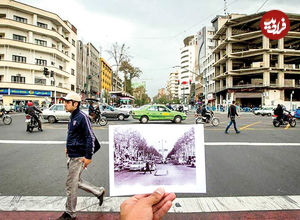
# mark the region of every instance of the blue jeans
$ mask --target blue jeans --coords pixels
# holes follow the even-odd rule
[[[231,120],[226,128],[225,132],[228,132],[229,127],[230,128],[232,124],[234,124],[234,128],[237,133],[238,131],[238,130],[236,126],[236,121],[235,120]]]

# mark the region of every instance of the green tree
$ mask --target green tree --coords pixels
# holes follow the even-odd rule
[[[124,73],[124,88],[125,92],[127,92],[132,95],[133,95],[132,83],[132,79],[137,78],[139,78],[142,72],[138,67],[134,67],[130,62],[130,60],[126,60],[122,62],[120,67],[119,70]]]

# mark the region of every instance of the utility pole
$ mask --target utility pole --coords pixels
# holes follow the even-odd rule
[[[290,95],[290,111],[292,111],[292,100],[294,92],[293,90]]]

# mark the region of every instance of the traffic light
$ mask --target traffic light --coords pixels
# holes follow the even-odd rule
[[[177,85],[181,84],[180,83],[180,80],[177,80]]]
[[[44,68],[43,72],[45,76],[49,75],[49,71],[48,68],[44,67]]]
[[[189,84],[191,85],[192,80],[189,80]]]

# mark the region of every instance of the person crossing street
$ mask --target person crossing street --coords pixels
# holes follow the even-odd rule
[[[228,119],[230,116],[230,121],[228,125],[225,130],[225,134],[228,134],[228,131],[232,124],[234,125],[234,128],[237,134],[241,132],[237,129],[236,123],[235,116],[239,116],[238,117],[240,116],[238,115],[236,110],[235,101],[233,101],[231,106],[229,107],[228,112]]]
[[[92,161],[92,157],[95,152],[100,148],[100,145],[92,130],[90,121],[88,117],[85,113],[81,112],[79,108],[81,100],[81,98],[78,94],[74,92],[70,92],[64,99],[65,104],[65,108],[67,112],[71,112],[70,120],[68,126],[68,130],[67,143],[65,151],[66,155],[68,159],[67,163],[68,173],[66,184],[67,201],[66,202],[66,210],[57,220],[76,219],[76,212],[77,196],[78,188],[86,191],[91,193],[99,199],[99,206],[101,206],[103,202],[105,191],[104,187],[97,187],[86,181],[80,178],[83,171]]]

